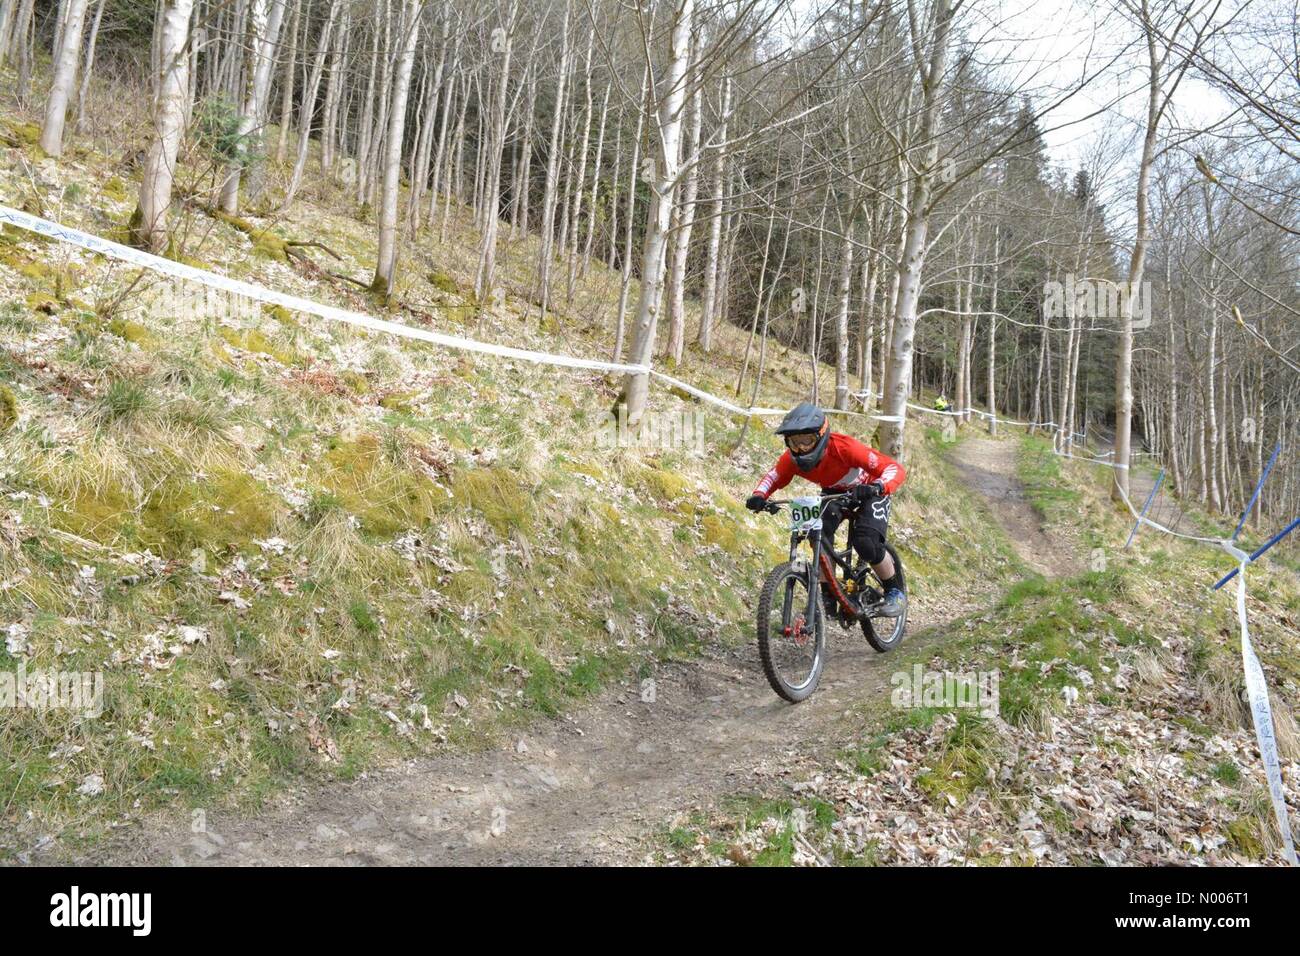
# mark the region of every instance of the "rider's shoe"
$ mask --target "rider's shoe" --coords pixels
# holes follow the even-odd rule
[[[906,596],[899,588],[890,588],[885,594],[882,602],[877,612],[879,616],[893,618],[901,616],[906,606]]]

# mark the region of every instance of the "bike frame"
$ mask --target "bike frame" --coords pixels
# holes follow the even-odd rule
[[[793,566],[800,562],[799,549],[804,540],[808,541],[812,549],[812,560],[808,569],[808,606],[805,611],[805,620],[814,621],[820,594],[819,583],[826,583],[837,601],[846,613],[855,618],[860,616],[861,608],[853,603],[844,592],[834,572],[834,565],[841,567],[850,578],[853,574],[851,559],[852,548],[847,549],[848,558],[843,557],[835,550],[832,542],[830,547],[824,547],[823,529],[791,531],[790,561]],[[847,497],[844,493],[821,496],[823,507],[827,501]],[[770,503],[776,505],[789,504],[788,500]]]

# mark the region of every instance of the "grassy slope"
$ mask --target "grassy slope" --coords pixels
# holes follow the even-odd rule
[[[558,713],[611,679],[629,679],[655,658],[693,652],[708,641],[746,641],[753,587],[783,546],[775,523],[746,514],[738,504],[779,448],[760,426],[730,458],[742,422],[705,410],[703,456],[686,449],[608,449],[594,443],[616,393],[606,378],[432,349],[273,310],[188,309],[137,282],[135,271],[8,229],[0,239],[0,376],[17,414],[4,433],[0,480],[0,670],[103,671],[106,711],[94,720],[60,710],[0,711],[0,857],[52,833],[73,844],[154,807],[252,804],[301,779],[351,777],[376,764],[443,748],[484,746],[517,722]],[[474,230],[454,205],[445,244],[433,228],[403,248],[399,293],[431,327],[572,354],[606,354],[618,279],[596,264],[546,331],[523,317],[536,244],[523,238],[501,254],[509,294],[503,310],[470,327]],[[298,295],[374,311],[376,303],[347,285],[306,275],[282,260],[280,238],[315,238],[345,259],[317,258],[325,267],[368,279],[375,230],[338,188],[314,182],[287,216],[228,223],[187,207],[175,256]],[[119,231],[131,211],[136,185],[108,143],[76,143],[59,163],[40,157],[19,117],[9,117],[0,170],[0,199],[104,235]],[[918,449],[900,527],[919,595],[952,572],[952,534],[975,554],[983,523],[928,466],[927,446]],[[682,376],[725,395],[744,360],[745,333],[727,326],[710,357],[689,353]],[[763,398],[791,402],[809,387],[806,363],[773,350]],[[691,412],[699,407],[656,389],[656,408]],[[182,168],[182,183],[202,178],[193,165]],[[287,173],[272,169],[272,195]]]
[[[854,718],[845,736],[858,742],[837,755],[804,754],[789,785],[724,802],[717,810],[674,822],[658,841],[657,858],[673,862],[775,864],[816,862],[1133,863],[1281,861],[1280,849],[1247,710],[1241,701],[1242,673],[1233,597],[1208,591],[1226,564],[1211,548],[1186,546],[1144,530],[1132,552],[1121,551],[1129,526],[1107,502],[1108,470],[1057,459],[1041,439],[1021,438],[1019,472],[1047,526],[1105,561],[1105,569],[1062,580],[1028,579],[1014,586],[990,609],[956,622],[936,653],[900,655],[897,669],[908,672],[914,663],[955,674],[999,670],[999,720],[985,720],[968,709],[940,706],[894,707],[882,700]],[[1300,602],[1296,576],[1279,564],[1252,571],[1249,607],[1252,635],[1269,680],[1294,822],[1300,753],[1292,712],[1300,695],[1295,624]]]

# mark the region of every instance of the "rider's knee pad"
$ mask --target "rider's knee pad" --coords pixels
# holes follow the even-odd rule
[[[855,536],[855,545],[860,555],[864,557],[870,564],[875,565],[881,563],[886,555],[883,535],[876,528],[864,528],[859,530]]]

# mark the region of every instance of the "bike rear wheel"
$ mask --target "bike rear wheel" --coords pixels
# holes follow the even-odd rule
[[[861,621],[862,631],[870,645],[878,652],[885,653],[897,647],[902,641],[906,627],[908,608],[904,602],[902,613],[897,618],[877,617],[864,617]],[[885,549],[893,561],[900,586],[906,595],[905,575],[901,560],[892,545],[885,543]]]
[[[808,570],[797,571],[787,562],[775,567],[765,581],[759,598],[757,614],[757,637],[760,656],[765,674],[774,691],[785,700],[795,703],[805,700],[816,689],[825,661],[825,621],[818,596],[813,596],[813,621],[806,620],[809,603]]]

